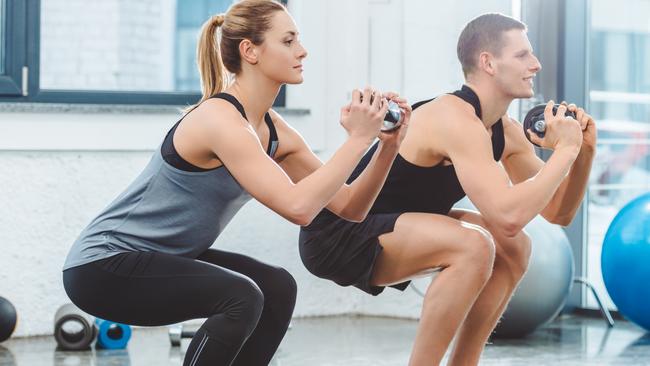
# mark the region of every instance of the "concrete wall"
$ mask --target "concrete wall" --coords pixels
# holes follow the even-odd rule
[[[21,314],[16,336],[47,334],[52,332],[52,319],[57,308],[68,300],[62,288],[60,269],[69,247],[82,228],[139,173],[167,130],[179,117],[179,113],[110,113],[73,110],[68,112],[4,112],[0,104],[0,201],[3,213],[0,222],[0,244],[3,250],[0,260],[0,295],[9,298]],[[348,100],[351,89],[371,83],[379,88],[396,90],[413,101],[455,89],[462,83],[462,75],[455,54],[455,42],[462,25],[476,15],[488,11],[510,12],[511,0],[463,1],[452,4],[422,0],[327,0],[291,0],[290,9],[300,28],[303,41],[310,53],[305,63],[305,84],[287,88],[287,108],[309,108],[311,115],[284,117],[302,133],[323,159],[327,159],[345,139],[345,132],[339,127],[339,108]],[[350,313],[411,317],[418,317],[421,299],[410,290],[403,294],[390,290],[377,297],[368,296],[353,288],[342,288],[311,275],[302,267],[297,250],[297,228],[254,201],[243,208],[215,244],[219,248],[240,252],[287,268],[298,280],[299,294],[295,316],[313,316]]]

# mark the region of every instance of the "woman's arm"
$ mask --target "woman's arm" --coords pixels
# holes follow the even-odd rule
[[[327,206],[330,211],[347,220],[359,222],[364,219],[372,206],[384,183],[400,145],[407,133],[411,112],[411,108],[405,100],[398,98],[396,94],[385,94],[398,104],[402,110],[404,116],[399,129],[388,133],[381,133],[377,149],[367,166],[359,177],[349,185],[343,185]],[[290,152],[282,162],[281,165],[294,182],[300,181],[324,165],[321,161],[311,150],[297,132],[289,127],[287,135],[291,136],[290,140],[294,142],[291,146]],[[281,124],[288,127],[278,114],[276,117]]]
[[[204,108],[195,110],[195,113],[202,113],[195,118],[212,121],[205,123],[208,143],[225,166],[244,189],[260,202],[290,221],[300,225],[307,225],[331,200],[340,189],[378,133],[387,107],[381,106],[379,99],[370,104],[370,89],[365,89],[364,103],[360,101],[360,93],[355,90],[352,104],[342,118],[341,123],[348,132],[349,137],[328,162],[298,182],[294,182],[277,163],[267,156],[255,132],[234,108],[226,102],[218,99],[213,99],[203,103]],[[218,122],[213,116],[219,116]]]

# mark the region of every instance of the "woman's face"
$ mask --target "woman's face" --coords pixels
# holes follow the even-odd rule
[[[302,72],[303,72],[302,63],[303,59],[307,56],[307,52],[299,40],[299,34],[295,23],[292,17],[285,11],[277,11],[272,19],[270,30],[266,32],[264,41],[261,45],[257,47],[259,51],[258,58],[258,65],[265,75],[273,80],[283,84],[297,84],[302,83],[303,79]]]

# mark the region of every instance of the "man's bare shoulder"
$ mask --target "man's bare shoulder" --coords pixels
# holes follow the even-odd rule
[[[444,122],[455,123],[458,119],[467,120],[476,120],[478,119],[475,114],[472,106],[458,97],[451,95],[441,95],[435,99],[422,105],[414,111],[411,119],[412,123],[419,119],[424,119],[442,124],[447,124]]]

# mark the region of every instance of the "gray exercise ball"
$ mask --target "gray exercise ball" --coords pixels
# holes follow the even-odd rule
[[[525,230],[531,238],[532,244],[532,251],[528,269],[515,292],[500,322],[495,329],[494,337],[511,338],[522,337],[533,332],[539,327],[553,320],[562,309],[570,292],[574,275],[574,261],[571,247],[568,238],[560,226],[552,224],[538,216],[527,225]]]
[[[554,319],[562,309],[571,290],[574,274],[574,260],[572,250],[568,239],[561,226],[550,223],[540,216],[536,216],[525,228],[525,232],[530,236],[532,243],[532,251],[528,269],[515,292],[503,316],[495,330],[494,336],[502,338],[517,338],[530,334],[538,328]],[[463,200],[456,207],[476,210],[469,200]]]

